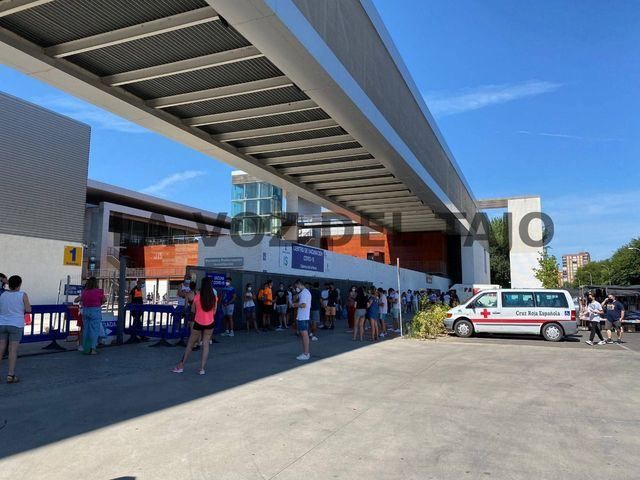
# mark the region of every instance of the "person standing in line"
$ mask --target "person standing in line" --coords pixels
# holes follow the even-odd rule
[[[393,331],[396,333],[400,333],[400,301],[398,293],[391,287],[388,292],[387,300],[393,321]]]
[[[214,326],[214,318],[217,306],[217,297],[212,284],[212,279],[209,277],[204,277],[201,282],[201,286],[200,290],[194,297],[191,309],[194,320],[194,327],[191,332],[185,351],[181,360],[172,370],[173,373],[184,373],[184,367],[195,344],[201,339],[202,343],[202,350],[199,373],[201,375],[205,375],[205,366],[208,358],[210,341]]]
[[[289,304],[289,292],[285,288],[284,284],[280,283],[278,288],[276,291],[274,296],[275,300],[275,307],[278,318],[279,324],[275,331],[282,331],[288,329],[287,322],[287,312]]]
[[[578,317],[580,321],[580,326],[583,327],[588,326],[589,318],[589,313],[587,303],[587,299],[585,298],[580,298],[579,301],[579,308]]]
[[[356,308],[355,304],[355,300],[357,293],[356,285],[352,285],[349,292],[348,292],[346,304],[347,308],[348,322],[348,326],[347,333],[351,333],[354,329],[355,313]]]
[[[325,324],[327,328],[333,330],[335,326],[335,318],[337,311],[337,307],[339,299],[339,294],[335,287],[333,283],[330,283],[326,301],[325,320]]]
[[[447,306],[451,307],[451,297],[448,291],[444,293],[443,298],[443,303]]]
[[[262,323],[263,331],[267,331],[271,330],[271,319],[273,311],[273,302],[272,281],[268,280],[260,291],[258,297],[261,302],[262,310]]]
[[[31,305],[27,294],[21,290],[22,282],[22,278],[16,275],[9,277],[7,282],[9,289],[4,291],[0,297],[0,362],[8,347],[8,373],[6,379],[7,383],[17,383],[20,381],[15,372],[19,345],[22,337],[25,324],[25,315],[31,313]]]
[[[144,297],[142,289],[142,283],[141,279],[137,279],[136,283],[130,292],[129,297],[129,301],[131,305],[135,305],[131,311],[132,319],[132,326],[134,330],[142,330],[143,326],[143,314],[142,307],[138,307],[144,304]],[[137,333],[132,334],[132,339],[138,340]],[[143,335],[139,338],[144,341],[148,339]]]
[[[305,285],[306,289],[310,291],[311,297],[310,320],[310,337],[311,341],[318,341],[317,333],[319,318],[320,320],[320,298],[319,283],[314,281],[313,287],[310,282],[306,282]]]
[[[321,321],[322,325],[319,329],[327,329],[326,320],[326,311],[327,303],[329,292],[329,286],[328,282],[325,282],[324,287],[321,291]]]
[[[593,295],[589,295],[588,302],[589,326],[591,331],[589,339],[585,342],[589,345],[594,345],[593,341],[596,334],[600,340],[597,345],[602,345],[606,343],[603,337],[601,332],[600,323],[602,319],[601,315],[604,313],[602,305],[596,301]]]
[[[378,292],[380,315],[380,330],[379,337],[384,338],[387,334],[386,322],[388,314],[388,299],[383,288],[378,288]]]
[[[354,328],[352,341],[358,340],[363,341],[364,337],[364,327],[367,310],[368,298],[362,286],[357,288],[355,303],[356,309],[354,315]]]
[[[413,305],[414,294],[413,294],[412,290],[409,289],[407,292],[406,301],[406,312],[408,313],[412,313]]]
[[[609,294],[602,305],[606,315],[605,328],[607,332],[607,343],[613,343],[611,330],[615,329],[618,338],[615,343],[621,344],[624,343],[622,339],[623,333],[622,321],[624,321],[625,311],[624,306],[621,302],[617,300],[615,294]]]
[[[407,294],[406,292],[402,292],[401,297],[401,303],[402,313],[406,314],[407,312],[407,302],[408,304],[407,298]]]
[[[311,294],[300,279],[297,279],[294,284],[297,295],[297,299],[293,305],[296,310],[297,308],[296,319],[296,327],[301,337],[303,349],[303,353],[295,358],[301,361],[308,361],[310,358],[310,340],[309,335],[311,300]]]
[[[248,332],[252,327],[256,333],[260,333],[257,323],[256,319],[256,315],[255,296],[253,292],[252,284],[248,283],[245,288],[243,299],[243,309]]]
[[[103,290],[98,287],[98,283],[96,277],[90,277],[87,281],[80,296],[75,299],[80,302],[82,308],[83,326],[83,339],[82,344],[83,348],[82,353],[88,355],[93,355],[97,354],[97,345],[100,334],[100,329],[102,322],[102,314],[101,307],[107,300]]]
[[[378,341],[378,326],[380,318],[380,312],[379,303],[378,292],[375,287],[371,287],[370,293],[367,304],[367,315],[370,321],[371,331],[371,341]]]
[[[221,290],[223,317],[223,324],[225,331],[222,336],[234,337],[234,321],[233,319],[235,307],[235,303],[237,299],[236,289],[232,285],[232,281],[231,277],[226,277],[225,285]]]

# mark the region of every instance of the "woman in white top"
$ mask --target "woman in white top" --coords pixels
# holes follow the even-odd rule
[[[16,275],[10,277],[8,281],[9,290],[0,295],[0,358],[1,360],[8,344],[9,350],[9,365],[7,379],[7,383],[18,383],[19,379],[15,374],[15,370],[17,359],[18,347],[21,340],[25,323],[25,314],[32,312],[28,296],[25,292],[20,291],[22,283],[22,278]]]
[[[253,291],[252,284],[248,283],[245,288],[243,299],[243,310],[245,315],[245,319],[247,327],[247,330],[254,329],[256,333],[261,333],[257,325],[256,316],[255,295]]]

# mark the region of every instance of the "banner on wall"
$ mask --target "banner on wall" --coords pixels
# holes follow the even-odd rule
[[[324,272],[325,251],[324,250],[297,244],[293,244],[292,247],[291,264],[292,268],[302,270],[320,272]]]
[[[210,272],[206,274],[207,277],[212,279],[212,283],[214,288],[218,289],[219,288],[225,287],[226,279],[226,274],[222,273],[212,272]]]

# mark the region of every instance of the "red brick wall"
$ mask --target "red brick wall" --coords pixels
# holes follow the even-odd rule
[[[339,253],[366,259],[368,253],[377,252],[384,252],[384,259],[386,264],[395,264],[396,258],[400,258],[402,267],[425,272],[447,274],[447,242],[446,235],[440,232],[402,232],[404,233],[382,234],[373,233],[369,235],[359,236],[355,235],[347,241],[341,237],[327,237],[322,239],[323,248]]]

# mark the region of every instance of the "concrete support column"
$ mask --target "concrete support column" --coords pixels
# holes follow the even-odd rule
[[[462,283],[467,284],[490,284],[490,261],[487,243],[475,240],[471,244],[465,236],[461,236],[461,257]]]
[[[509,199],[508,203],[510,242],[510,262],[511,284],[512,288],[538,288],[542,286],[540,281],[535,278],[533,269],[538,267],[538,258],[543,252],[543,224],[540,217],[541,207],[540,197],[529,197],[518,199]]]
[[[289,221],[292,217],[296,219],[296,224],[289,226],[283,226],[282,232],[283,239],[294,242],[298,242],[298,235],[297,218],[299,207],[299,199],[298,195],[287,191],[285,193],[285,212],[287,215]]]

